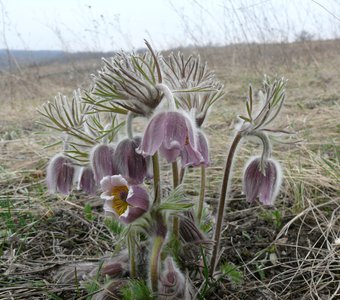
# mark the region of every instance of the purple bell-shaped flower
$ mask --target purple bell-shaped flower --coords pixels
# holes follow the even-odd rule
[[[93,148],[90,156],[90,160],[91,164],[94,174],[95,181],[99,184],[102,178],[106,176],[110,176],[116,174],[117,174],[116,169],[113,158],[114,154],[114,149],[112,145],[106,144],[99,144]]]
[[[134,184],[134,185],[142,183],[147,174],[147,158],[136,152],[136,148],[137,149],[141,143],[141,137],[135,137],[132,139],[128,138],[123,140],[118,144],[114,155],[114,159],[117,169],[117,173],[121,174],[128,182],[130,184]]]
[[[96,182],[94,178],[94,173],[91,167],[85,167],[81,169],[79,179],[79,188],[88,194],[95,194],[96,192],[97,186]]]
[[[62,154],[56,154],[50,161],[47,170],[46,182],[49,190],[51,193],[55,193],[59,192],[66,195],[70,193],[72,188],[75,169],[70,158]]]
[[[138,150],[142,155],[147,156],[147,155],[151,156],[155,154],[155,152],[159,150],[161,155],[170,163],[176,161],[177,157],[182,156],[182,160],[185,161],[185,165],[197,165],[203,162],[203,157],[196,147],[196,140],[193,126],[189,117],[184,113],[176,111],[169,111],[167,112],[160,112],[153,117],[148,124],[143,137],[142,142]]]
[[[265,205],[272,206],[279,191],[281,184],[282,178],[282,174],[281,169],[279,165],[275,160],[269,159],[266,160],[261,163],[261,157],[255,157],[250,160],[245,169],[243,183],[243,190],[246,196],[247,201],[251,203],[255,202],[258,197],[259,201]]]

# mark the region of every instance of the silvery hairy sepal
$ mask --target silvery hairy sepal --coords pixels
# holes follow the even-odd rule
[[[261,157],[255,157],[250,159],[250,160],[246,166],[244,173],[243,184],[243,190],[246,196],[246,200],[250,203],[254,203],[256,201],[257,197],[261,203],[265,205],[272,206],[279,191],[281,185],[282,179],[282,173],[281,168],[277,161],[270,159],[263,160]]]
[[[94,177],[94,173],[91,167],[87,166],[89,167],[84,167],[80,170],[79,183],[79,189],[82,190],[88,194],[95,194],[97,189],[97,185]]]
[[[128,182],[130,184],[139,184],[143,182],[147,175],[148,167],[147,157],[142,156],[142,155],[137,153],[136,150],[141,144],[141,137],[135,137],[133,138],[127,138],[119,142],[116,148],[114,155],[114,159],[117,169],[117,173],[121,174]]]
[[[116,169],[114,162],[114,149],[112,145],[108,144],[97,144],[92,150],[90,156],[90,161],[92,169],[94,173],[94,177],[97,184],[99,184],[102,178],[106,177],[104,176],[109,176],[117,174]]]
[[[51,159],[47,168],[47,173],[46,180],[48,188],[51,193],[57,193],[59,192],[66,195],[70,193],[72,188],[75,171],[75,169],[70,158],[69,158],[63,154],[57,154]]]

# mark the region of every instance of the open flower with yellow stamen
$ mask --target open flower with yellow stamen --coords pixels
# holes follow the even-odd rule
[[[129,186],[126,180],[120,175],[115,175],[111,176],[107,176],[102,179],[100,183],[103,191],[101,198],[105,200],[104,209],[106,212],[110,212],[114,214],[123,222],[128,224],[132,222],[143,215],[147,211],[149,207],[149,196],[146,190],[140,186],[134,185]]]

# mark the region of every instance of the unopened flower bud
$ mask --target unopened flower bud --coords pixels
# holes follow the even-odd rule
[[[178,297],[183,297],[185,292],[185,280],[184,276],[181,272],[175,265],[172,257],[166,257],[164,264],[164,271],[160,274],[159,287],[159,295],[158,299],[183,299]]]
[[[243,185],[243,189],[246,196],[247,201],[251,203],[255,202],[258,197],[259,201],[264,204],[269,206],[273,205],[280,188],[282,179],[281,169],[279,165],[275,160],[269,159],[262,162],[260,157],[255,157],[250,160],[245,169],[244,176]]]
[[[94,177],[97,183],[98,184],[99,184],[102,178],[116,174],[116,168],[115,167],[113,158],[114,154],[114,149],[111,145],[105,144],[99,144],[93,148],[90,159],[92,167],[94,173]]]
[[[75,170],[73,165],[71,159],[62,154],[56,154],[50,161],[47,169],[47,173],[46,180],[49,191],[53,193],[59,192],[66,195],[71,192]]]
[[[137,153],[136,150],[139,146],[141,142],[141,137],[136,137],[132,139],[127,138],[121,141],[118,145],[115,152],[114,156],[114,160],[116,164],[117,168],[117,173],[121,174],[127,180],[129,184],[141,184],[146,176],[147,170],[147,164],[146,159],[142,155]]]
[[[88,194],[95,194],[97,186],[94,178],[94,174],[92,168],[90,167],[85,167],[81,169],[80,174],[79,184],[79,188],[84,191]]]

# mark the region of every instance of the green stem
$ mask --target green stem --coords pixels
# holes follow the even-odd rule
[[[132,236],[128,237],[128,247],[129,253],[130,271],[130,277],[132,278],[136,278],[137,276],[136,271],[135,250],[135,242],[133,238],[134,237],[130,237]]]
[[[161,204],[160,203],[161,196],[160,179],[160,172],[159,161],[158,152],[157,152],[152,156],[153,168],[153,172],[154,190],[154,200],[153,205]]]
[[[154,239],[152,247],[150,262],[150,276],[151,286],[152,290],[156,297],[158,290],[158,275],[160,259],[160,255],[163,243],[164,243],[164,237],[160,236],[156,236]]]
[[[205,190],[206,178],[206,174],[205,170],[206,170],[204,165],[202,165],[201,168],[201,182],[199,200],[198,210],[197,215],[198,223],[202,222],[201,221],[203,209],[204,200],[205,196]]]
[[[242,133],[237,133],[230,147],[226,163],[221,189],[219,204],[218,208],[216,225],[215,229],[214,238],[214,245],[211,259],[210,268],[210,273],[212,277],[215,270],[219,248],[221,231],[223,222],[225,206],[226,200],[227,190],[229,182],[232,166],[233,159],[238,145],[242,137]]]
[[[177,161],[176,161],[172,163],[173,185],[173,189],[175,190],[178,187],[179,183],[179,174]],[[178,239],[179,237],[179,220],[177,216],[174,216],[173,219],[173,233],[175,238]]]

